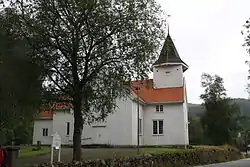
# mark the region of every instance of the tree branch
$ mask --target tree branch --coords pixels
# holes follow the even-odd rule
[[[73,86],[67,78],[54,66],[52,67],[57,71],[52,71],[58,73],[67,84],[68,85],[72,88],[73,88]]]
[[[86,84],[87,81],[92,80],[90,79],[94,77],[92,76],[95,76],[101,69],[102,68],[106,65],[111,64],[109,63],[113,63],[120,62],[120,59],[118,58],[111,58],[113,59],[109,59],[105,61],[101,62],[99,66],[95,68],[96,69],[92,71],[89,75],[90,76],[86,76],[88,77],[82,79],[81,83],[82,85]]]
[[[69,94],[69,92],[65,90],[65,89],[60,86],[60,84],[59,84],[53,79],[51,75],[48,75],[49,79],[59,88],[59,90],[66,94]]]

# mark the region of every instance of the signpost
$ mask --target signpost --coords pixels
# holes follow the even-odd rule
[[[53,166],[53,156],[54,150],[58,150],[58,162],[60,162],[61,148],[61,137],[57,132],[53,134],[52,137],[54,138],[52,138],[51,153],[51,163]]]

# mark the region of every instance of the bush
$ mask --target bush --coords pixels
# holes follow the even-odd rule
[[[241,158],[240,152],[236,149],[232,147],[224,145],[226,146],[215,147],[213,146],[199,146],[195,148],[185,150],[181,149],[174,152],[169,152],[158,154],[146,154],[148,155],[130,157],[118,159],[97,160],[91,161],[74,162],[67,164],[55,164],[55,166],[60,167],[108,167],[106,166],[113,167],[118,167],[116,166],[125,167],[142,167],[140,166],[147,167],[180,167],[185,166],[202,165],[229,161],[236,160]],[[48,164],[43,164],[38,167],[46,167],[51,166]]]

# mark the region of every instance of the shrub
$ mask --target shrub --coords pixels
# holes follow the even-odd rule
[[[210,146],[199,146],[192,149],[183,150],[183,149],[176,150],[175,152],[167,152],[159,154],[147,154],[142,156],[138,156],[115,159],[98,160],[90,161],[74,162],[67,164],[55,164],[55,166],[60,167],[118,167],[167,167],[180,167],[185,166],[202,165],[230,161],[240,159],[241,155],[239,151],[229,146],[222,146],[218,147]],[[48,164],[43,164],[38,167],[46,167],[51,166]]]

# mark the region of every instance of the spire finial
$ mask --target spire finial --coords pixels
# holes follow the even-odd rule
[[[170,35],[170,26],[169,19],[171,16],[172,15],[167,15],[167,25],[168,31],[168,35]]]

